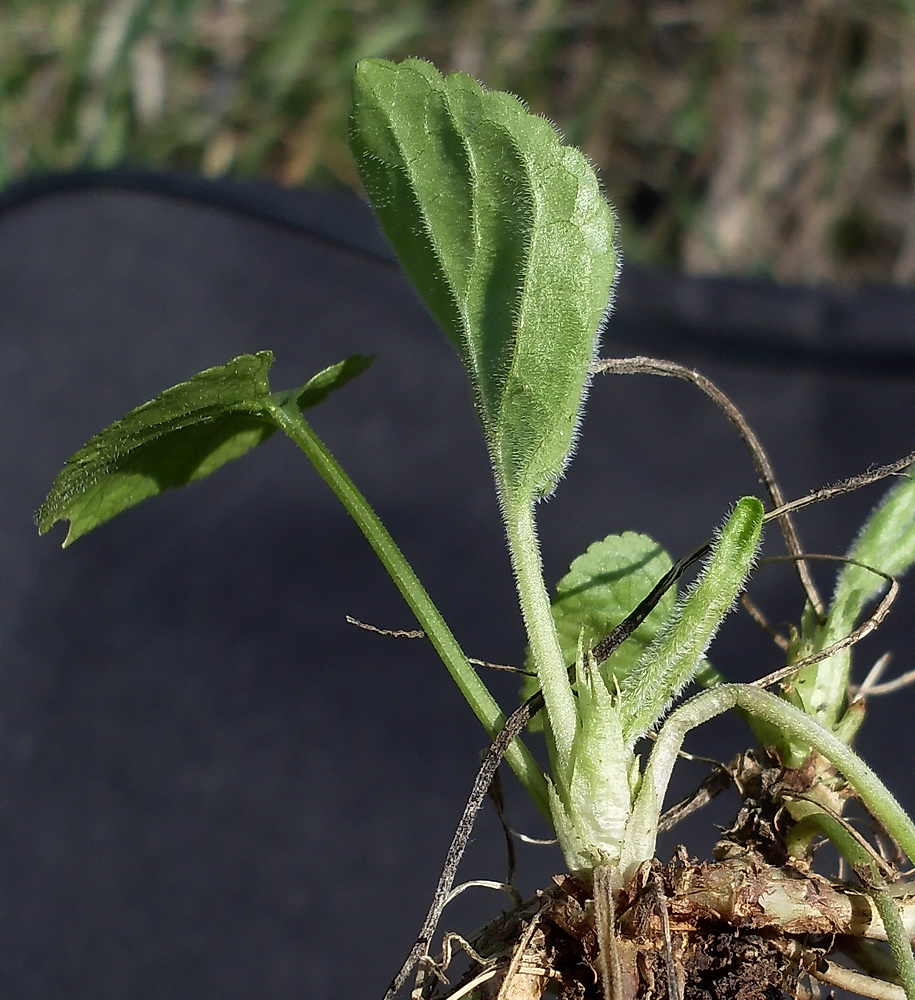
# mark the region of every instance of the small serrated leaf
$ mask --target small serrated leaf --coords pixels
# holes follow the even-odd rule
[[[575,663],[581,632],[585,650],[604,637],[630,613],[672,566],[671,558],[653,539],[641,534],[629,532],[620,535],[612,535],[594,543],[572,563],[568,572],[558,583],[552,607],[564,659],[567,664]],[[672,587],[635,631],[600,668],[612,691],[632,669],[672,612],[676,601],[676,589]],[[535,692],[538,682],[532,677],[525,680],[522,690],[523,700]]]
[[[211,368],[165,391],[99,433],[69,459],[35,517],[42,535],[60,520],[70,521],[65,547],[88,532],[148,498],[206,476],[257,446],[278,428],[270,412],[271,405],[312,405],[365,369],[370,359],[355,356],[322,371],[301,388],[272,395],[267,377],[274,356],[268,350],[254,355],[243,355],[222,366]]]
[[[569,457],[601,323],[608,307],[617,270],[614,217],[590,165],[579,151],[565,146],[545,118],[530,114],[516,97],[487,90],[466,74],[441,75],[430,64],[414,59],[398,64],[372,58],[357,64],[349,141],[359,172],[383,228],[415,287],[462,357],[471,380],[503,503],[509,509],[551,492]]]
[[[342,361],[328,367],[317,373],[303,386],[297,389],[272,393],[277,406],[285,406],[294,400],[298,409],[303,410],[316,406],[324,400],[328,394],[340,388],[366,370],[374,360],[374,356],[364,355],[352,355]]]

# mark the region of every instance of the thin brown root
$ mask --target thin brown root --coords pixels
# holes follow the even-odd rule
[[[542,910],[535,913],[515,947],[496,1000],[520,1000],[524,995],[540,997],[549,977],[548,970],[538,965],[522,967],[542,915]],[[525,980],[519,984],[518,979]]]
[[[499,664],[471,657],[469,657],[468,662],[474,665],[488,669],[518,674],[528,677],[536,677],[536,673],[516,666],[504,664]]]
[[[384,995],[384,1000],[393,1000],[422,956],[426,953],[448,899],[462,857],[479,811],[493,777],[507,749],[543,704],[541,692],[537,692],[512,713],[485,754],[451,843],[431,902],[417,938],[402,965]]]
[[[788,639],[782,635],[771,625],[766,617],[759,607],[744,593],[740,599],[741,604],[751,618],[782,651],[787,651],[790,644]]]
[[[682,990],[675,961],[670,927],[668,902],[664,889],[663,882],[656,871],[649,876],[648,885],[654,899],[657,913],[659,917],[664,948],[664,960],[667,982],[667,992],[668,1000],[682,1000]]]
[[[915,462],[915,452],[911,452],[903,458],[826,487],[821,488],[767,513],[764,518],[765,523],[808,506],[852,492],[895,475],[901,474]]]
[[[606,636],[593,646],[592,653],[596,662],[600,665],[628,638],[655,607],[663,594],[681,577],[685,570],[703,558],[711,551],[713,542],[707,541],[692,553],[680,560],[660,578],[645,598]],[[787,513],[857,489],[901,472],[915,461],[915,451],[905,458],[832,486],[818,490],[765,514],[763,520],[764,524]],[[766,678],[762,683],[766,686],[804,666],[817,662],[855,641],[879,624],[879,615],[884,607],[882,603],[871,619],[862,626],[863,632],[857,630],[849,637],[830,649],[784,669],[779,673]],[[850,561],[845,557],[795,554],[783,557],[796,563],[815,558]]]
[[[501,781],[500,772],[496,771],[488,792],[489,797],[494,807],[505,838],[508,864],[508,873],[505,881],[513,885],[516,863],[515,840],[535,846],[551,846],[558,842],[556,838],[545,839],[532,837],[517,830],[510,824],[507,817]]]
[[[426,632],[420,629],[410,630],[399,630],[382,628],[359,620],[347,614],[345,618],[347,623],[374,634],[395,638],[418,639],[426,638]],[[534,677],[536,673],[511,665],[499,664],[475,658],[468,657],[468,663],[489,669],[520,674],[525,676]]]
[[[481,973],[449,996],[449,1000],[458,1000],[471,994],[480,986],[497,976],[500,971],[496,966]]]
[[[490,964],[459,934],[455,932],[450,932],[445,935],[442,944],[442,954],[440,960],[435,960],[429,954],[422,956],[418,966],[428,968],[437,979],[444,985],[450,985],[446,973],[454,957],[456,946],[468,955],[473,962],[482,967]],[[417,992],[423,992],[420,988],[420,981],[425,979],[422,975],[417,976]]]
[[[734,427],[751,456],[758,474],[775,507],[783,508],[785,501],[766,451],[738,407],[710,380],[696,371],[670,361],[641,357],[601,360],[592,365],[592,372],[608,372],[616,374],[649,374],[681,378],[695,385],[711,399]],[[797,564],[799,578],[808,601],[821,620],[826,610],[807,567],[800,558]],[[793,523],[786,509],[778,519],[788,552],[794,556],[801,556],[802,548]]]
[[[915,683],[915,670],[911,670],[894,679],[883,683],[877,683],[871,680],[870,674],[859,688],[854,689],[854,695],[853,700],[893,693],[903,688]],[[886,654],[880,658],[872,669],[872,674],[878,666],[883,670],[890,659],[890,655]]]
[[[558,844],[558,838],[537,838],[530,836],[511,828],[512,835],[522,842],[534,846],[552,846]]]
[[[406,630],[399,630],[382,628],[359,620],[349,615],[345,615],[345,619],[348,624],[355,626],[361,629],[379,635],[397,638],[422,639],[426,637],[426,633],[422,629]]]
[[[690,815],[709,804],[712,800],[728,788],[732,783],[731,775],[727,767],[715,761],[715,769],[703,780],[698,788],[688,796],[665,811],[660,818],[658,826],[659,833],[666,832]]]
[[[520,905],[522,898],[513,885],[493,880],[470,880],[459,885],[450,890],[445,899],[444,905],[446,906],[465,891],[472,888],[487,888],[504,892],[510,897],[515,905]]]
[[[849,685],[849,697],[852,702],[866,698],[871,689],[878,686],[880,679],[885,672],[891,659],[891,654],[886,652],[876,660],[870,669],[861,685],[857,687]]]
[[[875,849],[857,829],[853,826],[849,820],[827,804],[811,795],[783,790],[779,793],[784,801],[797,801],[806,803],[815,807],[818,812],[823,814],[841,827],[847,835],[855,841],[864,856],[869,858],[875,869],[890,883],[895,882],[898,877],[898,871],[880,850]]]
[[[507,869],[505,883],[514,884],[516,872],[517,858],[514,836],[507,819],[503,787],[499,769],[494,774],[488,790],[487,795],[494,807],[503,835],[506,851]]]
[[[625,886],[615,889],[613,875],[599,869],[590,884],[569,876],[556,877],[554,885],[470,937],[468,953],[479,959],[448,999],[464,998],[485,983],[479,995],[496,1000],[540,1000],[549,987],[568,1000],[601,996],[609,1000],[681,1000],[688,995],[722,998],[805,995],[797,987],[802,974],[880,1000],[901,995],[885,991],[882,981],[893,980],[894,970],[875,945],[888,937],[878,908],[869,890],[843,885],[795,864],[771,865],[758,852],[739,852],[715,862],[697,863],[682,851],[667,867],[645,864]],[[843,966],[829,964],[839,950],[862,960],[866,975],[843,980]],[[905,933],[915,931],[915,895],[896,900]],[[445,943],[465,945],[456,937],[448,936]],[[442,995],[433,989],[417,998]]]
[[[887,592],[869,617],[859,626],[846,636],[816,653],[812,654],[752,682],[752,686],[765,688],[795,674],[803,668],[822,661],[839,652],[854,645],[877,628],[883,622],[899,592],[899,584],[891,575],[849,558],[822,554],[807,554],[803,558],[848,563],[862,567],[887,580],[890,586]],[[792,560],[796,557],[787,556],[783,559]]]

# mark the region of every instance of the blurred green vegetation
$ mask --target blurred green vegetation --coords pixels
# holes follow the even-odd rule
[[[129,163],[270,178],[281,184],[358,185],[344,142],[351,70],[362,55],[423,56],[446,71],[464,69],[494,88],[512,90],[549,117],[599,166],[607,193],[620,211],[624,250],[630,258],[700,273],[748,274],[800,282],[915,282],[915,2],[911,0],[818,0],[814,3],[682,0],[351,0],[345,6],[326,0],[4,0],[0,9],[0,186],[32,172]]]

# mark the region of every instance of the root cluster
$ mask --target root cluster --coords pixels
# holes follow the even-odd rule
[[[643,866],[615,902],[618,918],[613,942],[600,942],[596,931],[594,887],[587,881],[570,875],[556,876],[551,886],[498,918],[467,941],[449,934],[441,960],[424,959],[413,996],[425,1000],[469,998],[476,1000],[537,1000],[546,995],[566,1000],[796,1000],[828,994],[835,985],[882,1000],[903,996],[902,990],[877,973],[886,932],[864,888],[824,877],[789,855],[783,842],[792,822],[774,802],[774,793],[798,782],[798,773],[782,771],[745,754],[730,769],[742,779],[743,801],[733,827],[721,836],[711,863],[689,858],[682,848],[667,866],[656,862]],[[601,947],[613,949],[620,971],[620,996],[608,998],[602,988]],[[452,961],[458,949],[471,957],[470,966],[455,983],[448,983]],[[857,973],[833,960],[837,953],[853,954],[866,971]]]

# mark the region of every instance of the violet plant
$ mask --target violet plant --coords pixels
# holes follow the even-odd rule
[[[739,498],[718,533],[696,582],[683,595],[667,591],[607,661],[599,665],[593,649],[672,566],[666,554],[652,540],[632,533],[610,535],[579,557],[552,602],[541,573],[535,507],[553,493],[570,459],[619,268],[615,217],[585,156],[564,144],[551,125],[510,95],[487,90],[463,73],[443,77],[427,62],[365,60],[356,67],[350,141],[356,164],[379,221],[412,283],[459,355],[469,378],[489,454],[529,646],[529,660],[545,705],[543,724],[551,767],[545,775],[519,736],[504,754],[525,789],[553,824],[568,868],[616,893],[653,854],[667,784],[685,732],[722,711],[737,707],[753,719],[766,740],[797,761],[814,749],[842,774],[910,858],[915,860],[915,826],[885,787],[848,746],[853,731],[842,712],[847,680],[848,650],[798,672],[783,698],[745,685],[721,684],[668,711],[705,662],[706,650],[754,567],[765,517],[760,499]],[[371,359],[353,356],[321,372],[297,390],[275,392],[268,381],[272,355],[265,351],[205,371],[157,396],[96,436],[69,460],[37,515],[40,532],[68,520],[66,545],[149,497],[211,474],[280,430],[301,449],[361,528],[489,736],[496,738],[507,719],[378,517],[308,424],[303,412],[365,369]],[[900,573],[915,560],[915,491],[907,480],[872,518],[854,550],[857,561]],[[825,618],[810,618],[796,638],[796,661],[850,631],[883,581],[855,564],[847,566]],[[907,940],[893,942],[909,1000],[915,1000],[915,973]],[[658,732],[645,766],[638,755],[644,736]],[[606,583],[608,562],[625,570]],[[619,986],[608,967],[607,995]]]

